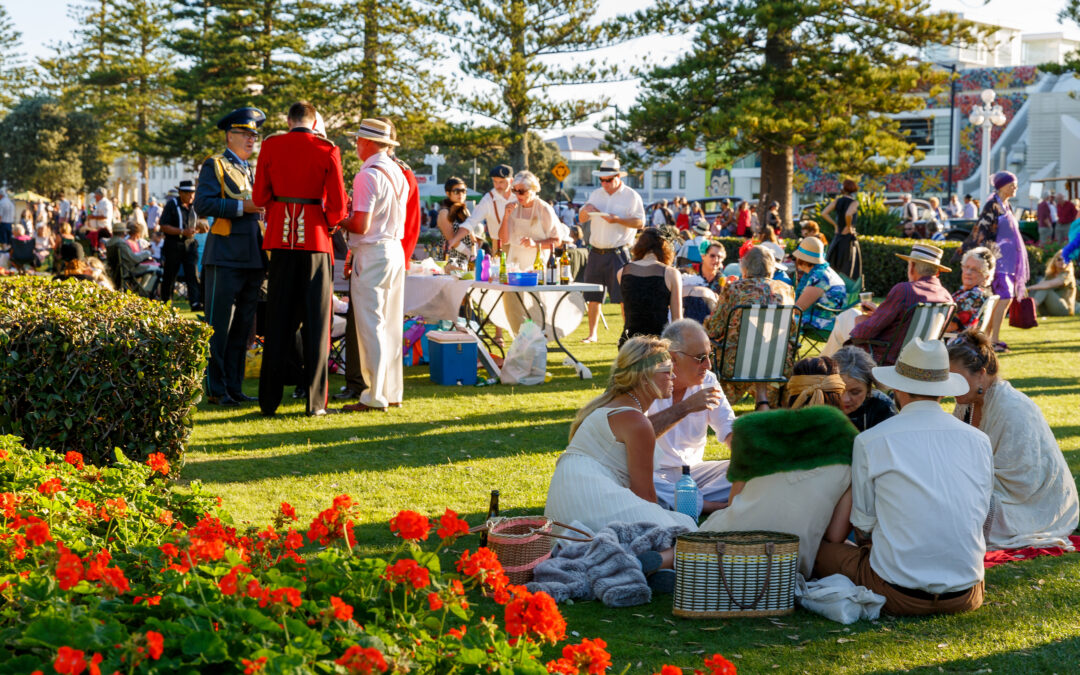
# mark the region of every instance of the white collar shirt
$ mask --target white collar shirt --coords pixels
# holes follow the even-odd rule
[[[92,229],[97,230],[107,226],[111,226],[113,219],[113,206],[111,202],[108,198],[103,198],[95,204],[94,211],[94,216],[103,216],[105,219],[97,219],[90,221]]]
[[[853,445],[851,525],[865,532],[872,532],[870,566],[881,578],[890,583],[935,594],[966,590],[984,578],[983,560],[985,553],[983,526],[989,512],[993,482],[993,455],[990,440],[984,433],[947,414],[935,401],[914,401],[903,407],[899,414],[858,435]]]
[[[493,241],[497,241],[499,237],[499,231],[509,198],[498,191],[493,189],[485,194],[462,226],[480,238],[487,236]]]
[[[0,198],[0,223],[4,223],[13,224],[15,221],[15,206],[13,201],[5,195],[3,198]]]
[[[640,194],[622,182],[619,189],[609,195],[603,187],[594,190],[586,202],[594,206],[598,211],[622,218],[638,218],[644,223],[645,215],[643,203]],[[633,241],[638,230],[598,218],[590,219],[589,245],[597,248],[608,249],[629,246]]]
[[[656,469],[678,468],[684,465],[695,466],[703,461],[708,429],[710,426],[720,440],[724,441],[731,432],[735,419],[735,415],[729,403],[726,399],[714,374],[710,371],[706,375],[702,384],[688,387],[683,395],[684,399],[703,389],[714,388],[720,392],[719,405],[711,410],[689,413],[656,440]],[[673,407],[675,401],[671,398],[654,400],[648,411],[649,416]]]
[[[409,190],[407,181],[400,167],[383,151],[368,158],[354,178],[353,193],[353,210],[371,214],[371,226],[364,235],[348,233],[349,247],[392,240],[400,241],[404,235],[406,208]]]

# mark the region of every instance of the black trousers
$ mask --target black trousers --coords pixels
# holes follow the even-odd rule
[[[300,327],[303,346],[303,378],[300,385],[307,390],[307,412],[311,414],[326,407],[328,390],[328,368],[333,270],[329,254],[302,251],[274,250],[270,260],[265,341],[259,387],[259,405],[264,414],[273,414],[281,402],[289,368],[288,364],[294,351],[296,331]]]
[[[197,273],[197,244],[192,240],[179,241],[166,239],[162,248],[163,266],[163,274],[161,290],[161,301],[166,302],[171,300],[175,282],[179,269],[183,268],[189,304],[195,305],[201,303],[201,295]]]
[[[254,324],[256,308],[265,271],[260,268],[235,268],[209,264],[205,266],[207,304],[205,314],[213,332],[210,341],[210,356],[207,370],[206,395],[212,397],[241,393],[248,340]]]
[[[350,282],[349,303],[349,310],[347,315],[345,340],[346,344],[346,362],[345,375],[346,387],[358,395],[366,389],[366,385],[361,368],[361,355],[359,347],[359,333],[355,318],[354,303]]]

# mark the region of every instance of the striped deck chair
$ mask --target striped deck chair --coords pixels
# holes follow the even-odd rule
[[[851,343],[864,348],[873,355],[873,347],[884,347],[880,365],[894,365],[888,358],[897,340],[903,338],[896,353],[917,336],[923,340],[942,339],[944,332],[955,309],[954,303],[918,303],[905,312],[904,318],[898,326],[896,332],[890,340],[866,339],[851,339]],[[908,318],[907,330],[903,335],[899,335],[899,329]]]
[[[726,339],[721,349],[720,359],[715,359],[717,379],[735,382],[787,382],[790,357],[797,348],[801,311],[794,305],[747,305],[734,306],[727,315],[727,325],[731,325],[733,319],[739,318],[739,336],[737,345],[730,345]],[[736,349],[734,358],[729,364],[726,355],[729,349]]]
[[[990,295],[984,301],[979,310],[976,323],[973,327],[975,332],[985,333],[988,327],[993,314],[994,307],[1000,299],[998,295]],[[952,340],[958,336],[958,332],[947,332],[941,338],[947,341]]]

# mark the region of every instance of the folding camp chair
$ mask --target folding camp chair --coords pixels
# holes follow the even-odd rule
[[[893,365],[894,361],[889,356],[893,351],[893,347],[900,339],[900,348],[896,351],[897,355],[908,342],[919,336],[922,340],[942,339],[944,331],[955,309],[955,304],[951,303],[918,303],[906,311],[902,320],[889,340],[866,338],[852,338],[851,343],[865,349],[874,355],[874,347],[884,347],[879,365]],[[907,329],[901,336],[900,329],[908,319]]]
[[[859,296],[863,288],[862,279],[853,280],[842,274],[837,273],[844,282],[846,290],[846,297],[842,307],[835,309],[822,307],[819,303],[812,306],[803,314],[806,321],[801,325],[798,352],[799,358],[806,358],[814,350],[820,351],[823,346],[828,340],[831,331],[827,331],[810,326],[813,316],[831,316],[834,320],[839,313],[853,307],[859,303]]]
[[[993,314],[994,307],[1000,299],[998,295],[990,295],[984,301],[979,310],[974,328],[976,332],[985,333]],[[957,337],[958,333],[954,332],[948,332],[943,335],[943,339],[947,341]]]
[[[715,372],[719,380],[734,382],[786,382],[789,375],[789,363],[797,350],[801,310],[793,305],[746,305],[734,306],[728,313],[726,326],[738,317],[739,331],[737,344],[731,345],[727,339],[721,347],[714,346],[714,350],[720,349],[720,359],[714,359]],[[735,349],[735,356],[729,365],[726,355],[729,349]]]

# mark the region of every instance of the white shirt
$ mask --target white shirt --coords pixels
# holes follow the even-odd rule
[[[498,240],[501,222],[509,199],[497,190],[491,190],[482,197],[476,208],[464,222],[462,226],[473,232],[477,237],[483,239],[487,234],[493,242]]]
[[[935,401],[914,401],[903,407],[899,414],[858,435],[853,445],[851,524],[865,532],[873,532],[870,562],[872,569],[887,582],[932,593],[966,590],[984,578],[983,559],[986,551],[982,528],[989,512],[993,481],[993,458],[990,440],[984,433],[947,414]]]
[[[149,230],[153,230],[157,228],[157,223],[161,213],[161,207],[157,204],[147,206],[146,219],[146,224]]]
[[[113,220],[113,207],[111,201],[107,198],[103,198],[95,204],[93,215],[98,216],[104,216],[104,219],[95,219],[90,221],[90,229],[95,231],[107,226],[111,229],[111,225]]]
[[[371,214],[371,226],[363,236],[348,232],[349,247],[392,240],[399,241],[403,238],[408,190],[406,178],[398,165],[384,152],[379,152],[367,159],[355,177],[353,189],[353,210]]]
[[[59,217],[66,219],[70,217],[71,211],[71,201],[64,199],[59,202]]]
[[[974,219],[978,216],[976,208],[974,202],[966,202],[963,207],[963,219]]]
[[[13,224],[15,221],[15,206],[12,200],[5,194],[3,198],[0,198],[0,223],[6,223]]]
[[[719,404],[715,409],[695,412],[686,416],[656,440],[656,468],[663,469],[697,465],[703,461],[708,427],[712,427],[718,438],[722,441],[731,433],[735,415],[722,390],[715,375],[709,370],[702,384],[688,387],[683,395],[684,399],[702,389],[716,388],[720,396]],[[654,400],[647,412],[649,416],[673,407],[673,398]]]
[[[639,218],[644,224],[645,214],[642,199],[636,191],[622,183],[616,192],[610,195],[601,187],[593,191],[586,203],[595,207],[598,211],[622,218]],[[633,241],[637,230],[599,218],[595,218],[590,221],[590,237],[589,244],[594,247],[605,249],[617,248],[630,245]]]
[[[666,217],[662,209],[657,208],[653,210],[652,218],[651,221],[653,226],[662,226],[666,224]]]

